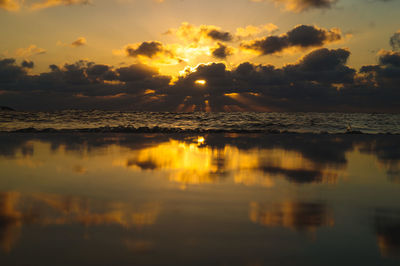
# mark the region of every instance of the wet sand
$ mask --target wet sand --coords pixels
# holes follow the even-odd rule
[[[296,134],[162,134],[44,133],[36,134],[0,133],[0,265],[7,265],[400,265],[400,135]]]

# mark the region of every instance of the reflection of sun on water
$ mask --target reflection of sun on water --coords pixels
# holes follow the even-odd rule
[[[206,80],[197,80],[196,79],[195,84],[204,86],[205,84],[206,86]]]
[[[204,144],[205,140],[204,137],[198,137],[197,142],[200,146],[201,145]]]
[[[170,181],[181,184],[183,189],[190,184],[203,184],[216,183],[222,180],[231,181],[237,184],[242,184],[248,186],[260,185],[266,187],[273,187],[275,183],[275,179],[280,176],[285,178],[292,182],[300,182],[335,183],[337,175],[332,169],[327,169],[317,166],[311,161],[303,157],[300,153],[276,149],[258,150],[260,149],[242,150],[233,146],[227,145],[222,148],[213,148],[205,145],[205,139],[202,135],[189,142],[171,140],[154,147],[146,148],[130,154],[128,158],[115,159],[112,165],[119,166],[123,166],[138,171],[166,171]]]
[[[37,141],[32,142],[35,152],[35,156],[27,156],[17,153],[16,157],[25,161],[40,158],[48,158],[42,162],[42,167],[47,167],[48,165],[67,166],[58,170],[63,171],[72,169],[75,173],[84,174],[98,172],[100,164],[103,171],[111,170],[108,162],[112,162],[113,166],[127,167],[135,171],[157,171],[167,176],[170,181],[181,184],[183,188],[190,184],[208,184],[222,182],[231,182],[248,186],[256,186],[273,187],[276,183],[277,178],[282,178],[290,182],[301,183],[327,183],[332,184],[336,183],[340,169],[334,166],[324,165],[313,161],[304,156],[299,152],[276,148],[260,149],[241,149],[228,143],[223,146],[214,147],[209,145],[214,140],[206,141],[206,137],[200,135],[184,140],[171,140],[155,145],[146,145],[140,149],[132,149],[117,145],[109,145],[104,156],[92,157],[89,151],[85,148],[78,152],[80,157],[68,152],[64,145],[60,145],[55,153],[48,143]]]

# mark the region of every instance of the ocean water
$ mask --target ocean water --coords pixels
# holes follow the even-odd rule
[[[275,265],[334,266],[339,265],[400,266],[400,114],[284,113],[165,113],[78,111],[56,112],[0,112],[0,265],[66,265],[98,266],[119,265],[235,265],[242,266]],[[317,134],[277,134],[286,132],[311,133]]]
[[[182,265],[293,266],[348,265],[377,266],[400,266],[400,135],[346,134],[241,134],[234,133],[174,134],[67,133],[0,133],[0,265],[81,266]]]
[[[181,131],[196,132],[216,132],[220,131],[231,132],[272,132],[277,133],[281,132],[316,133],[344,133],[349,131],[373,134],[383,134],[387,133],[400,134],[400,114],[328,113],[204,113],[164,113],[142,112],[123,112],[101,111],[96,110],[88,111],[66,110],[67,111],[49,112],[0,112],[0,131],[12,131],[23,130],[30,132],[45,130],[73,131],[130,132],[177,132]]]

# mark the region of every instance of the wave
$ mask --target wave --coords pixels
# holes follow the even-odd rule
[[[395,134],[400,134],[400,114],[351,114],[329,113],[158,113],[136,112],[74,111],[72,112],[26,112],[0,113],[0,132],[110,132],[133,133],[215,133],[219,132],[226,133],[266,133],[270,134],[285,133],[311,133],[318,134],[322,133],[337,134],[345,133],[350,134],[384,134],[388,133]]]
[[[114,127],[104,126],[105,127],[89,128],[77,128],[73,129],[69,128],[62,129],[48,128],[40,129],[32,127],[9,131],[0,131],[2,133],[164,133],[168,134],[177,133],[200,134],[215,133],[231,133],[250,134],[254,133],[263,134],[357,134],[380,135],[385,134],[396,135],[400,135],[399,133],[381,132],[383,133],[367,133],[357,130],[347,130],[343,132],[334,132],[322,131],[318,132],[306,131],[294,131],[274,129],[204,129],[200,128],[192,129],[177,128],[157,127],[159,126],[151,127],[144,127],[118,126]]]

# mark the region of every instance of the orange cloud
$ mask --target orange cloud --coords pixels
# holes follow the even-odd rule
[[[41,2],[32,4],[30,7],[33,10],[38,10],[52,7],[59,6],[81,5],[85,5],[90,4],[90,1],[89,0],[46,0]]]
[[[21,2],[17,0],[0,0],[0,8],[9,11],[17,11],[19,10],[21,6]]]
[[[25,48],[21,48],[17,49],[15,53],[17,57],[26,57],[24,58],[30,57],[36,55],[40,55],[46,53],[46,50],[42,48],[37,47],[37,46],[33,44]]]
[[[311,9],[317,9],[330,8],[338,1],[336,0],[250,0],[253,2],[265,2],[267,1],[275,3],[275,5],[279,6],[283,5],[285,11],[289,11],[291,12],[298,13]]]

